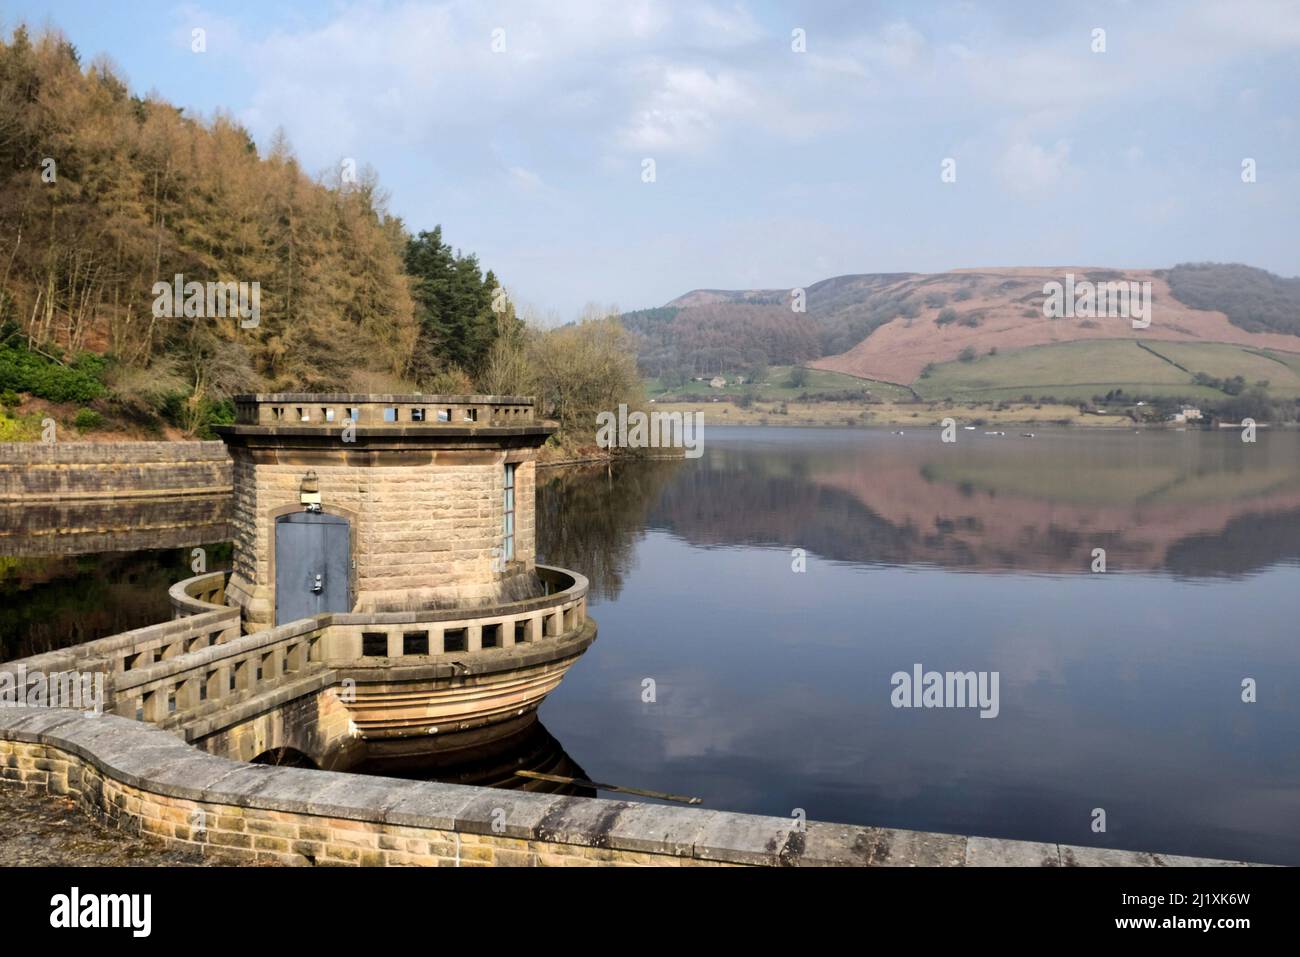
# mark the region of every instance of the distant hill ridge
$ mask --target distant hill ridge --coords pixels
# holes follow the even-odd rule
[[[963,269],[940,273],[886,273],[843,275],[806,286],[806,312],[793,312],[790,289],[730,290],[697,288],[658,308],[626,313],[623,321],[640,339],[640,363],[647,375],[662,375],[671,370],[693,376],[745,369],[757,364],[798,364],[908,385],[934,365],[1051,344],[1102,339],[1231,344],[1252,349],[1300,353],[1300,281],[1241,264],[1193,263],[1166,269],[1120,269],[1090,266]],[[1078,281],[1152,283],[1152,325],[1139,331],[1120,318],[1049,319],[1043,314],[1044,283],[1064,280],[1069,273]]]

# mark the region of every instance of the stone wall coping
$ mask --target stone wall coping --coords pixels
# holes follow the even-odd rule
[[[63,709],[0,708],[0,738],[45,746],[77,756],[120,784],[177,800],[406,827],[423,828],[738,864],[797,866],[946,866],[1006,864],[1242,865],[1229,862],[1113,850],[824,823],[695,808],[505,790],[244,763],[203,753],[166,731],[113,715],[89,715]]]
[[[59,440],[54,443],[32,442],[0,442],[0,469],[49,465],[147,465],[172,466],[182,462],[211,462],[222,464],[230,461],[223,442],[217,441],[143,441],[97,442]]]

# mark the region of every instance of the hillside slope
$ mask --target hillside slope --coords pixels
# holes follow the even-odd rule
[[[1082,268],[1011,268],[955,272],[902,281],[924,297],[916,316],[899,316],[875,329],[849,350],[810,362],[812,367],[901,383],[912,383],[928,365],[956,360],[968,348],[978,355],[1065,342],[1112,339],[1227,343],[1286,352],[1300,352],[1300,336],[1277,332],[1252,332],[1233,324],[1223,311],[1193,308],[1174,296],[1161,270],[1125,270],[1123,276],[1127,281],[1151,282],[1152,312],[1150,327],[1138,331],[1124,318],[1048,319],[1043,315],[1044,283],[1062,280],[1067,272],[1105,282],[1119,275],[1108,271]],[[940,315],[950,309],[956,317],[946,322]]]
[[[804,362],[812,368],[911,386],[929,367],[1065,343],[1121,340],[1156,343],[1229,344],[1239,349],[1199,352],[1196,371],[1226,377],[1237,374],[1217,367],[1220,359],[1238,366],[1241,349],[1300,355],[1300,282],[1237,264],[1189,264],[1165,270],[1076,267],[1013,267],[961,270],[935,274],[895,273],[849,275],[823,280],[806,288],[806,312],[791,310],[791,290],[694,290],[657,309],[627,314],[624,321],[641,337],[641,363],[646,374],[663,375],[669,368],[686,375],[705,375],[746,368],[760,362]],[[1152,313],[1150,327],[1135,330],[1128,318],[1046,318],[1044,283],[1064,281],[1067,274],[1096,283],[1120,281],[1151,283]],[[1104,366],[1081,376],[1080,381],[1110,382]]]

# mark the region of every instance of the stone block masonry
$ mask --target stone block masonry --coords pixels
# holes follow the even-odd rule
[[[425,453],[421,464],[359,466],[340,454],[337,462],[316,463],[281,454],[286,461],[255,461],[236,451],[236,492],[232,517],[235,536],[237,586],[249,591],[269,588],[275,526],[268,517],[279,511],[298,509],[299,487],[308,468],[315,472],[327,504],[356,517],[356,591],[359,597],[358,610],[393,610],[440,601],[449,605],[499,599],[507,575],[493,570],[502,557],[504,453],[473,453],[473,458],[453,452]],[[521,521],[516,525],[514,575],[525,575],[531,571],[535,546],[533,519],[534,463],[528,459],[517,463],[516,500]]]
[[[74,442],[38,443],[0,443],[0,501],[32,502],[113,499],[223,493],[230,491],[233,466],[221,441],[103,443]]]
[[[691,808],[550,795],[241,763],[205,754],[164,731],[111,715],[93,716],[60,709],[0,708],[0,787],[20,787],[37,800],[46,794],[73,796],[83,808],[132,833],[151,836],[170,848],[200,853],[221,862],[371,866],[855,866],[1070,865],[1096,863],[1152,866],[1223,863],[1152,854],[819,823]]]
[[[330,518],[329,525],[347,527],[347,554],[336,539],[327,553],[332,575],[314,567],[321,602],[331,609],[378,613],[491,604],[536,596],[534,495],[536,454],[557,427],[537,421],[532,398],[504,396],[286,394],[236,396],[236,423],[217,428],[233,459],[232,521],[235,556],[226,594],[253,627],[279,620],[285,609],[311,603],[301,597],[280,603],[281,586],[297,596],[301,562],[327,563],[323,545],[306,558],[276,556],[281,526],[306,506]],[[345,595],[339,572],[343,564],[348,569]]]

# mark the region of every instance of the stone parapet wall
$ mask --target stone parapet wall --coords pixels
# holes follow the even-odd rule
[[[227,862],[297,865],[554,866],[640,865],[679,866],[948,866],[995,864],[1050,866],[1078,864],[1184,865],[1208,862],[1162,855],[820,823],[691,808],[550,795],[242,763],[208,755],[159,730],[110,715],[95,717],[58,709],[0,708],[0,786],[19,786],[32,795],[65,795],[123,829]]]
[[[413,394],[280,393],[236,396],[236,423],[243,425],[260,425],[280,428],[307,423],[339,426],[349,421],[360,427],[402,427],[429,428],[489,425],[505,426],[534,424],[534,401],[528,397],[485,395],[435,395]]]
[[[158,442],[99,443],[77,442],[33,443],[0,443],[0,501],[42,501],[226,493],[232,482],[231,462],[222,442]]]

